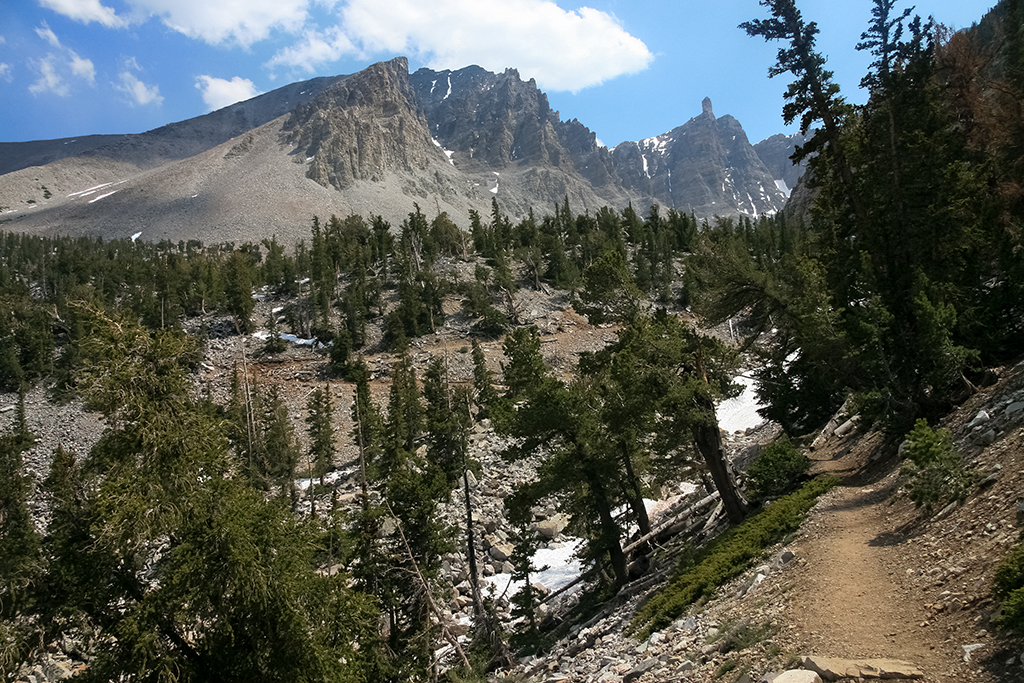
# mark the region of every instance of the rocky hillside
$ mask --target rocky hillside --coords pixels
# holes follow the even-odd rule
[[[612,152],[617,172],[626,187],[669,207],[687,207],[700,216],[741,214],[753,217],[779,212],[785,204],[786,194],[776,185],[776,180],[750,144],[739,122],[731,116],[715,117],[710,99],[704,98],[701,114],[672,131],[640,142],[619,144]]]
[[[783,170],[766,168],[735,118],[715,116],[706,100],[703,113],[669,133],[609,150],[598,144],[595,133],[577,120],[562,121],[533,81],[523,82],[514,69],[497,75],[476,67],[440,72],[421,69],[409,76],[407,59],[398,57],[355,74],[299,82],[212,113],[136,135],[0,144],[0,223],[4,229],[40,234],[86,234],[114,238],[139,234],[147,240],[247,241],[275,234],[289,241],[304,235],[311,215],[379,214],[397,224],[418,204],[427,212],[447,212],[459,225],[467,225],[470,208],[486,214],[494,197],[513,219],[569,200],[575,211],[632,205],[642,210],[654,203],[699,215],[762,215],[780,211],[786,196],[775,184]]]
[[[791,135],[776,134],[752,146],[758,157],[764,164],[780,189],[788,196],[797,186],[806,168],[806,160],[796,165],[790,158],[795,148],[804,144],[807,139],[804,135],[798,133]]]
[[[647,598],[663,586],[690,541],[706,539],[724,526],[715,498],[698,485],[674,493],[666,490],[656,518],[687,528],[688,533],[662,544],[652,557],[646,574],[582,620],[572,612],[582,593],[571,589],[540,609],[556,638],[548,653],[523,659],[508,675],[533,683],[651,683],[669,680],[773,681],[858,680],[851,671],[864,678],[914,679],[932,683],[961,680],[989,683],[1016,680],[1024,673],[1024,643],[992,632],[993,604],[989,591],[995,566],[1020,533],[1022,520],[1019,457],[1024,437],[1024,363],[998,370],[999,382],[979,392],[946,418],[957,448],[979,476],[966,502],[922,514],[902,492],[898,457],[878,433],[860,430],[837,415],[808,451],[817,471],[841,475],[843,483],[820,501],[801,530],[767,552],[752,568],[670,625],[641,640],[627,633],[631,617]],[[324,355],[299,345],[277,356],[259,356],[260,339],[234,337],[227,320],[210,316],[189,325],[206,325],[213,334],[194,379],[219,401],[226,400],[232,367],[244,347],[261,382],[280,386],[300,435],[304,401],[313,388],[328,386],[335,398],[337,434],[351,433],[352,385],[326,379]],[[508,528],[503,503],[515,484],[531,480],[530,463],[507,464],[497,455],[507,443],[484,422],[473,429],[470,454],[484,469],[470,483],[481,571],[498,589],[499,612],[508,619]],[[29,395],[26,407],[29,426],[41,439],[25,459],[37,483],[45,476],[50,452],[59,444],[86,454],[105,426],[78,403],[53,405],[40,387]],[[579,352],[599,348],[614,337],[612,329],[593,326],[567,308],[562,297],[528,293],[522,304],[543,332],[545,364],[568,371]],[[472,381],[472,367],[458,323],[414,342],[412,357],[420,372],[438,355],[447,356],[455,380]],[[455,552],[444,563],[453,592],[444,611],[454,633],[464,633],[471,614],[465,557]],[[22,671],[22,680],[55,681],[89,665],[85,645],[68,640],[64,652]],[[327,479],[343,506],[357,503],[356,449],[347,443]],[[565,517],[544,506],[536,510],[536,527],[552,556],[566,557],[574,540],[564,535]],[[778,429],[768,427],[728,435],[734,464],[739,468]],[[373,373],[372,392],[379,401],[386,402],[392,354],[374,353],[366,358]],[[9,428],[17,396],[0,396],[0,427]],[[502,356],[499,342],[484,344],[488,364],[498,373]],[[464,512],[460,490],[444,508],[454,524]],[[268,314],[283,301],[262,300],[256,315]],[[320,492],[315,508],[328,509],[334,494]],[[297,509],[308,515],[311,500],[305,493]],[[36,515],[45,516],[45,499],[37,494]],[[782,671],[797,669],[802,677],[778,678]]]

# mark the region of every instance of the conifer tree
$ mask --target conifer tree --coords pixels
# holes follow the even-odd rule
[[[509,389],[494,417],[498,431],[517,437],[517,443],[503,452],[503,457],[518,459],[537,454],[543,448],[545,460],[538,472],[538,479],[519,488],[517,495],[524,500],[535,502],[549,495],[557,496],[563,509],[571,513],[578,532],[589,539],[587,556],[594,559],[607,557],[610,562],[615,583],[620,586],[627,580],[626,557],[622,550],[620,529],[612,514],[613,486],[616,479],[615,465],[604,445],[606,436],[598,419],[597,395],[592,384],[585,378],[579,377],[568,386],[545,371],[539,352],[539,338],[535,329],[519,328],[505,340],[505,352],[509,362],[504,368],[506,383]]]
[[[264,403],[263,427],[262,431],[265,453],[265,470],[260,473],[274,484],[280,487],[280,494],[283,498],[296,501],[295,478],[299,460],[299,451],[285,401],[277,385],[271,385]]]
[[[252,332],[252,313],[254,309],[254,302],[252,298],[253,280],[253,267],[249,257],[239,250],[233,250],[229,256],[224,266],[225,274],[225,293],[228,310],[234,318],[236,330],[240,334]]]
[[[493,385],[493,376],[486,363],[486,357],[482,347],[475,338],[472,342],[472,355],[474,370],[474,402],[477,408],[476,419],[481,420],[488,418],[489,407],[498,399],[498,394]]]
[[[22,452],[30,446],[22,432],[0,435],[0,637],[0,669],[13,672],[27,657],[32,647],[31,630],[25,620],[33,611],[33,592],[31,588],[36,582],[41,567],[40,540],[28,510],[29,479],[23,471]]]
[[[188,369],[194,349],[187,337],[171,331],[151,334],[133,322],[93,313],[87,321],[90,333],[82,349],[84,368],[78,382],[89,406],[103,410],[108,428],[91,452],[86,471],[79,471],[69,454],[56,453],[49,481],[55,496],[53,520],[46,549],[54,564],[47,581],[75,612],[50,610],[54,638],[71,625],[99,635],[88,673],[98,680],[225,680],[233,678],[311,680],[365,680],[380,650],[375,629],[377,613],[368,600],[351,589],[346,575],[323,576],[315,573],[315,536],[311,527],[295,518],[287,508],[244,486],[233,474],[220,417],[208,404],[192,401]]]
[[[334,430],[332,422],[333,414],[333,408],[329,384],[327,390],[320,388],[315,389],[309,396],[306,406],[308,413],[306,418],[309,440],[309,458],[313,465],[313,471],[309,473],[311,478],[319,477],[321,486],[324,486],[324,475],[332,465],[336,449],[334,441]]]

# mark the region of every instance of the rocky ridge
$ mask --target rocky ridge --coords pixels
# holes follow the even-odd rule
[[[513,68],[497,75],[476,67],[440,72],[421,69],[409,76],[406,58],[396,58],[353,74],[296,83],[206,115],[139,134],[24,143],[0,143],[0,216],[4,229],[39,234],[97,235],[110,239],[140,234],[146,240],[256,241],[275,234],[287,242],[298,241],[312,215],[380,214],[396,225],[419,203],[425,212],[445,212],[460,225],[467,226],[469,209],[488,214],[493,197],[513,219],[569,201],[575,211],[632,205],[642,212],[653,203],[703,217],[771,214],[781,209],[785,196],[733,117],[714,115],[707,101],[702,114],[669,133],[609,150],[577,119],[563,121],[533,80],[524,82]]]
[[[611,155],[623,184],[629,189],[651,197],[668,207],[683,207],[699,216],[743,214],[755,218],[760,215],[777,213],[785,206],[786,196],[749,142],[739,122],[731,116],[716,117],[710,99],[705,98],[702,103],[702,113],[672,131],[643,141],[617,145]]]

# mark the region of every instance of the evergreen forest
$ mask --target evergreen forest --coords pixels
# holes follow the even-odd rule
[[[83,681],[379,681],[478,680],[542,641],[529,580],[515,607],[523,619],[510,633],[476,580],[471,480],[479,467],[467,453],[472,428],[485,420],[512,444],[500,455],[509,462],[538,462],[536,477],[505,501],[515,529],[515,575],[528,578],[533,568],[532,508],[551,501],[568,516],[600,595],[610,595],[632,582],[631,542],[653,531],[642,499],[656,486],[705,475],[721,497],[727,519],[737,525],[759,508],[758,496],[740,488],[726,461],[714,405],[739,391],[732,380],[740,364],[754,369],[763,414],[795,442],[815,432],[845,404],[897,444],[920,420],[931,424],[987,382],[988,368],[1020,359],[1024,347],[1024,1],[1005,0],[971,30],[954,33],[886,0],[876,0],[858,46],[874,59],[862,82],[871,95],[865,105],[848,104],[815,46],[816,29],[791,0],[763,0],[764,14],[739,28],[780,48],[768,75],[790,80],[782,113],[809,135],[793,159],[809,162],[803,182],[783,214],[706,218],[658,206],[574,212],[568,199],[544,214],[508,217],[494,198],[489,216],[470,211],[466,224],[414,208],[398,226],[378,216],[309,217],[309,240],[283,245],[274,237],[240,245],[42,237],[0,231],[0,390],[21,397],[9,430],[0,437],[0,670],[5,680],[67,636],[89,645]],[[260,331],[268,358],[288,347],[282,335],[315,340],[325,380],[352,386],[351,434],[334,429],[337,407],[328,389],[310,392],[302,421],[291,415],[277,385],[257,381],[242,357],[233,369],[228,400],[219,404],[196,377],[207,344]],[[23,398],[35,386],[55,402],[79,401],[104,418],[104,432],[90,452],[56,449],[45,477],[31,477],[22,458],[35,444]],[[565,371],[544,365],[539,331],[525,323],[521,292],[563,293],[577,313],[614,334],[614,340]],[[444,328],[458,310],[475,366],[472,383],[452,381],[444,357],[417,373],[409,348],[416,339]],[[299,471],[323,494],[342,442],[357,451],[360,494],[354,512],[336,501],[299,514]],[[462,640],[444,622],[443,556],[462,553],[470,562],[474,622]],[[387,401],[374,400],[365,354],[392,353]],[[468,495],[462,523],[447,523],[436,510],[460,488]],[[255,296],[286,301],[279,315],[255,319]],[[487,367],[480,342],[502,343],[501,376]],[[224,322],[217,329],[189,324],[213,316]]]

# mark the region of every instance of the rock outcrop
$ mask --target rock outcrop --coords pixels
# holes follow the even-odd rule
[[[307,176],[322,186],[343,190],[360,180],[382,182],[388,172],[411,174],[427,168],[431,160],[438,161],[438,152],[431,143],[426,121],[420,112],[409,84],[407,60],[403,57],[374,65],[357,74],[338,81],[311,100],[295,108],[284,127],[302,155],[296,162],[308,164]]]
[[[611,153],[619,178],[628,190],[648,196],[664,206],[694,213],[699,216],[743,214],[752,217],[775,214],[785,206],[786,196],[749,142],[739,122],[729,115],[715,117],[710,99],[705,98],[702,104],[702,113],[681,126],[661,135],[637,142],[621,143]]]
[[[514,220],[534,210],[543,214],[568,199],[573,212],[595,211],[605,206],[621,209],[630,203],[643,214],[652,203],[702,217],[771,215],[781,209],[787,197],[735,119],[714,114],[710,100],[704,100],[701,114],[668,133],[608,149],[598,142],[596,134],[576,119],[563,121],[533,80],[523,81],[513,68],[496,75],[476,66],[453,71],[418,70],[410,76],[406,58],[395,58],[351,75],[301,81],[206,115],[139,134],[0,145],[0,201],[7,229],[38,234],[88,234],[117,239],[139,233],[147,240],[257,241],[273,233],[288,242],[305,237],[311,215],[380,214],[396,225],[419,203],[424,210],[445,211],[461,226],[467,225],[469,209],[488,214],[493,197]]]

